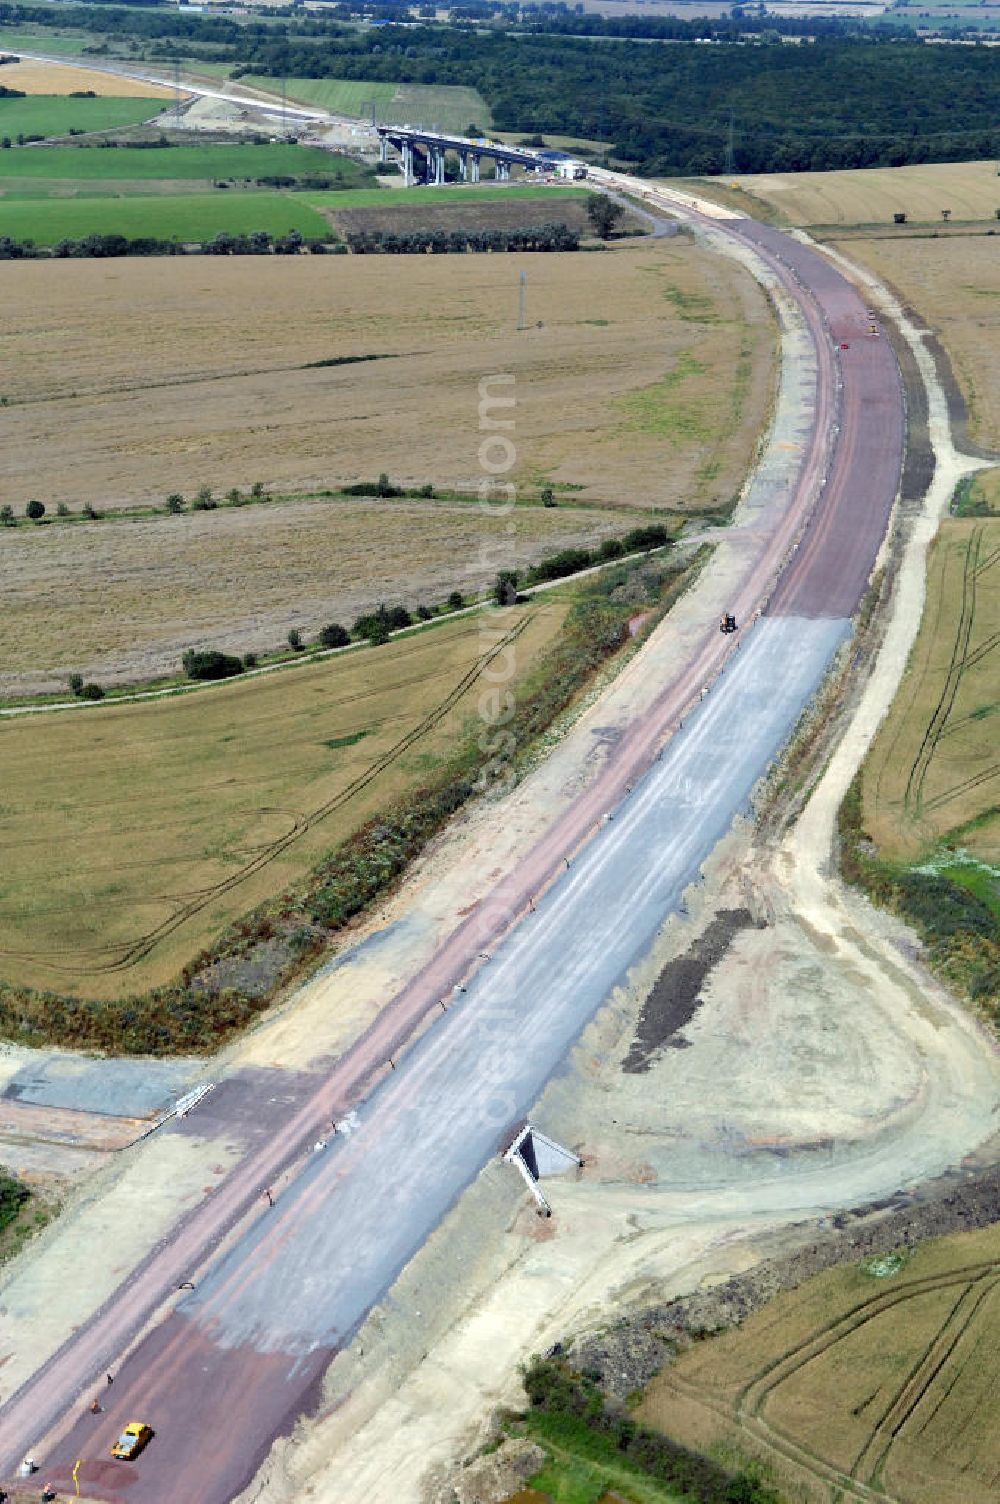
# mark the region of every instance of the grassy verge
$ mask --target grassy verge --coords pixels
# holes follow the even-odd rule
[[[636,608],[636,578],[653,600],[649,620],[654,622],[683,586],[684,570],[642,562],[584,583],[557,639],[519,689],[514,718],[504,726],[504,736],[483,736],[480,723],[469,724],[449,756],[419,787],[388,805],[322,858],[307,876],[230,926],[214,944],[186,966],[175,983],[106,1002],[0,983],[0,1035],[34,1046],[49,1043],[121,1054],[210,1052],[246,1026],[268,1006],[280,988],[297,978],[370,905],[394,889],[408,865],[457,810],[478,793],[519,776],[539,738],[628,641],[628,623]],[[240,980],[266,961],[267,985],[250,988]]]
[[[909,867],[880,858],[863,825],[863,777],[858,773],[839,811],[841,871],[846,879],[860,887],[872,901],[892,911],[914,927],[926,947],[926,960],[944,981],[982,1009],[994,1024],[1000,1024],[1000,885],[994,872],[981,863],[942,860]]]
[[[621,1489],[625,1497],[642,1504],[684,1500],[689,1504],[779,1504],[779,1497],[755,1468],[736,1473],[634,1421],[624,1408],[607,1400],[595,1382],[572,1370],[564,1360],[535,1360],[523,1380],[531,1407],[524,1416],[506,1419],[509,1433],[527,1435],[548,1453],[549,1460],[530,1483],[560,1504],[594,1504],[610,1489]]]
[[[0,1264],[17,1254],[26,1241],[43,1227],[50,1220],[50,1211],[21,1181],[9,1175],[0,1166]]]

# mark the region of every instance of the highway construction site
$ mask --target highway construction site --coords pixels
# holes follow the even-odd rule
[[[925,1183],[990,1165],[1000,1071],[990,1038],[921,966],[908,930],[841,886],[832,861],[836,812],[902,673],[919,618],[925,550],[957,480],[974,467],[952,448],[947,406],[929,354],[873,279],[863,296],[799,240],[624,179],[615,186],[645,196],[654,215],[680,214],[712,248],[738,257],[768,289],[782,329],[780,386],[768,441],[708,567],[623,670],[569,716],[538,766],[512,790],[479,801],[452,823],[353,944],[208,1070],[185,1061],[152,1087],[122,1064],[110,1116],[126,1120],[124,1143],[200,1082],[214,1088],[113,1161],[81,1131],[78,1149],[98,1171],[3,1283],[0,1331],[0,1474],[9,1478],[29,1451],[56,1487],[95,1500],[162,1501],[179,1487],[205,1504],[303,1499],[394,1504],[456,1497],[456,1466],[484,1441],[494,1405],[518,1402],[518,1363],[576,1334],[602,1333],[613,1315],[723,1284],[760,1261],[839,1239],[846,1208],[906,1209]],[[59,1112],[86,1112],[94,1073],[10,1049],[6,1100],[54,1117],[25,1155],[53,1156]],[[904,448],[902,391],[888,338],[868,336],[876,310],[910,345],[915,412],[922,381],[935,479],[896,502]],[[526,1118],[582,1162],[546,1184],[547,1218],[501,1155]],[[597,1339],[602,1361],[620,1391],[647,1377],[639,1342]],[[892,589],[870,638],[852,642],[852,624],[878,565],[891,567]],[[158,1432],[140,1462],[117,1464],[106,1455],[117,1428],[142,1413]],[[987,1193],[955,1201],[956,1219],[982,1217]],[[84,1403],[107,1368],[115,1371],[96,1415]],[[718,632],[720,610],[735,615],[736,633]],[[809,737],[823,755],[794,763]],[[798,787],[778,755],[790,743]],[[113,1228],[115,1264],[99,1253]]]

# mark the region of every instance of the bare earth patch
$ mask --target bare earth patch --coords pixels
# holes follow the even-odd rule
[[[479,385],[484,376],[513,372],[517,382],[515,481],[572,486],[583,500],[698,509],[728,501],[742,480],[769,401],[773,332],[767,304],[747,273],[685,240],[620,246],[606,253],[381,257],[210,258],[12,263],[6,273],[9,318],[0,339],[6,436],[0,482],[3,497],[19,508],[29,499],[113,507],[209,484],[223,491],[260,479],[276,490],[318,490],[386,472],[403,484],[473,489],[480,483]],[[665,409],[658,432],[647,422],[623,433],[615,401],[666,381],[674,381],[671,403],[699,413],[696,427]],[[518,333],[518,272],[526,271],[528,329]],[[302,367],[362,354],[395,357],[347,366]]]

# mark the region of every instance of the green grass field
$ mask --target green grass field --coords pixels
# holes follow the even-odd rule
[[[415,206],[458,202],[464,197],[479,203],[514,198],[519,201],[526,199],[541,203],[563,201],[568,197],[586,197],[587,190],[581,189],[523,186],[516,184],[502,187],[480,186],[466,189],[454,186],[440,188],[406,189],[365,189],[338,191],[334,193],[308,192],[297,195],[316,208],[390,208],[402,205]]]
[[[35,32],[0,29],[0,50],[16,52],[20,50],[54,56],[79,56],[90,41],[89,37],[57,34],[46,29]]]
[[[78,238],[94,233],[117,233],[130,237],[148,236],[181,241],[205,241],[222,230],[239,235],[263,229],[277,236],[295,228],[308,237],[325,235],[328,223],[306,201],[307,195],[263,191],[237,194],[187,194],[152,196],[4,200],[2,212],[3,233],[18,241],[30,240],[39,245],[52,245],[65,238]]]
[[[475,89],[458,86],[435,86],[354,80],[291,78],[287,82],[287,96],[290,101],[315,105],[336,114],[369,119],[374,102],[377,120],[438,126],[442,129],[464,133],[473,122],[485,130],[491,123],[490,108]],[[280,96],[280,79],[268,76],[248,75],[237,82]]]
[[[265,176],[337,176],[352,182],[363,180],[363,170],[351,159],[335,156],[325,150],[287,145],[222,145],[214,144],[155,149],[131,147],[104,149],[66,146],[13,149],[0,156],[0,187],[19,180],[52,180],[63,185],[70,182],[158,179],[179,180],[254,179]]]
[[[19,134],[51,136],[67,134],[71,128],[82,131],[99,131],[137,124],[154,116],[168,104],[169,100],[137,97],[126,98],[110,97],[81,98],[49,95],[33,95],[20,98],[0,98],[0,136],[15,140]]]

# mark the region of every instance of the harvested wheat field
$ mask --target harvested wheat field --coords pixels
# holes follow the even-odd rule
[[[523,623],[514,645],[518,675],[527,672],[558,631],[566,607],[553,603],[457,620],[407,638],[160,701],[51,713],[0,723],[0,756],[4,770],[0,833],[5,858],[0,904],[0,976],[4,981],[99,997],[120,996],[165,982],[230,922],[307,871],[324,851],[402,791],[417,786],[454,747],[456,734],[478,708],[481,656]]]
[[[107,684],[177,672],[185,648],[211,646],[241,655],[281,647],[293,627],[308,640],[332,620],[346,625],[381,601],[415,608],[441,602],[456,588],[467,596],[490,584],[499,568],[520,568],[570,545],[592,545],[623,530],[629,521],[619,513],[575,508],[520,507],[511,512],[476,505],[405,501],[317,499],[180,515],[20,528],[1,532],[5,605],[0,617],[0,696],[64,690],[69,672]]]
[[[876,1496],[910,1504],[967,1504],[1000,1496],[1000,1454],[993,1399],[1000,1376],[997,1357],[1000,1334],[1000,1229],[992,1227],[928,1242],[913,1252],[828,1271],[777,1297],[735,1329],[694,1346],[650,1384],[638,1417],[694,1447],[731,1446],[767,1461],[788,1497],[818,1501]]]
[[[989,864],[1000,860],[1000,528],[1000,519],[951,520],[944,524],[930,552],[925,613],[902,685],[863,769],[864,827],[883,856],[910,859],[929,853],[946,840]]]
[[[775,211],[781,223],[800,226],[827,225],[892,224],[894,213],[905,213],[909,222],[942,222],[942,210],[950,210],[952,220],[991,220],[1000,206],[1000,185],[993,160],[962,163],[925,164],[890,168],[739,176],[727,181],[743,194]],[[711,195],[711,179],[703,185]]]
[[[61,96],[80,91],[90,91],[101,97],[174,99],[174,90],[163,86],[76,65],[25,60],[17,63],[3,65],[2,80],[5,87],[17,89],[29,95]]]
[[[979,235],[900,241],[854,239],[835,246],[853,261],[868,267],[894,289],[940,339],[948,355],[968,410],[969,434],[973,442],[1000,451],[1000,236]],[[995,179],[998,199],[1000,195],[1000,179]]]
[[[113,507],[209,484],[223,490],[261,480],[274,490],[314,490],[388,473],[398,483],[475,490],[481,479],[480,382],[501,372],[516,376],[514,480],[535,488],[548,482],[583,500],[697,510],[729,502],[744,476],[769,403],[774,340],[767,301],[743,270],[680,239],[629,245],[597,254],[229,258],[13,262],[5,272],[9,314],[0,342],[7,401],[0,493],[17,507],[29,499]],[[517,333],[518,275],[526,271],[529,329]],[[329,364],[362,355],[384,357],[350,365]]]

